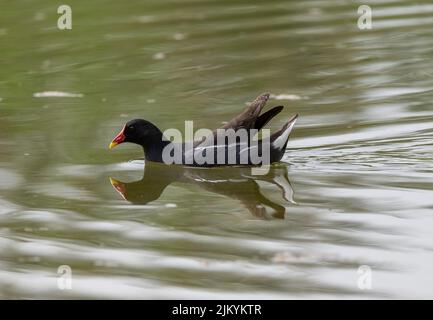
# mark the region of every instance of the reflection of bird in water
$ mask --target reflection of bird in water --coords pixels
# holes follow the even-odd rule
[[[143,177],[141,180],[129,183],[125,183],[112,178],[110,180],[112,185],[126,201],[137,204],[146,204],[159,198],[167,186],[176,181],[195,184],[208,191],[223,195],[240,201],[245,208],[255,216],[264,218],[272,212],[272,216],[276,218],[284,218],[285,211],[287,203],[294,203],[293,196],[293,191],[288,176],[286,167],[269,167],[269,171],[264,175],[251,175],[251,168],[245,167],[231,167],[207,169],[176,166],[170,166],[154,163],[147,163],[145,167]],[[280,190],[280,200],[275,200],[268,196],[266,190],[269,187]]]
[[[151,163],[147,163],[144,168],[143,179],[133,182],[125,183],[110,177],[110,181],[113,186],[125,200],[135,204],[145,204],[157,200],[161,195],[166,187],[175,181],[179,180],[182,174],[182,168],[179,166],[170,166],[162,164]]]

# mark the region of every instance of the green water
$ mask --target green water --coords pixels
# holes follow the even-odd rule
[[[57,29],[57,4],[53,1],[1,1],[0,12],[0,298],[433,298],[433,187],[433,58],[433,4],[429,1],[240,1],[71,1],[73,30]],[[275,131],[296,111],[300,115],[282,162],[273,166],[268,176],[254,177],[244,168],[190,169],[167,169],[134,160],[143,156],[141,148],[127,144],[110,151],[107,145],[128,119],[145,118],[164,128],[184,128],[184,120],[193,120],[196,128],[216,128],[242,110],[247,102],[266,90],[275,95],[267,105],[285,104],[285,110],[268,125]],[[359,30],[357,9],[360,4],[370,4],[373,10],[373,30]],[[72,290],[59,290],[57,270],[63,264],[72,269]],[[358,285],[360,265],[371,267],[372,289],[361,290]],[[110,177],[122,182],[123,197],[111,186]]]

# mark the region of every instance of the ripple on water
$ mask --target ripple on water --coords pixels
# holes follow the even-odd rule
[[[83,97],[83,94],[81,93],[73,93],[57,91],[46,91],[42,92],[38,92],[33,94],[33,96],[38,98],[47,97],[62,97],[75,98],[79,98]]]

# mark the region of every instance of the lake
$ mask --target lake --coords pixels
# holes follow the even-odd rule
[[[78,298],[161,299],[328,299],[433,298],[433,37],[433,4],[429,1],[368,0],[373,13],[371,30],[358,28],[358,1],[195,1],[72,1],[72,30],[58,29],[57,4],[44,0],[0,3],[0,272],[0,299]],[[285,109],[266,126],[275,132],[295,113],[300,114],[281,162],[273,165],[267,175],[253,176],[248,168],[238,167],[201,169],[166,166],[142,161],[143,150],[129,143],[108,151],[108,145],[127,120],[138,118],[150,120],[162,129],[177,128],[183,131],[185,119],[194,121],[194,128],[217,128],[234,116],[263,91],[273,94],[266,107],[284,105]]]

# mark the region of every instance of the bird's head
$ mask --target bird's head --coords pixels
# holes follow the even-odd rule
[[[149,143],[154,143],[162,140],[162,134],[160,130],[153,124],[147,120],[139,119],[135,119],[126,123],[122,129],[115,137],[109,145],[109,150],[120,144],[126,142],[134,143],[140,145],[144,147]]]

